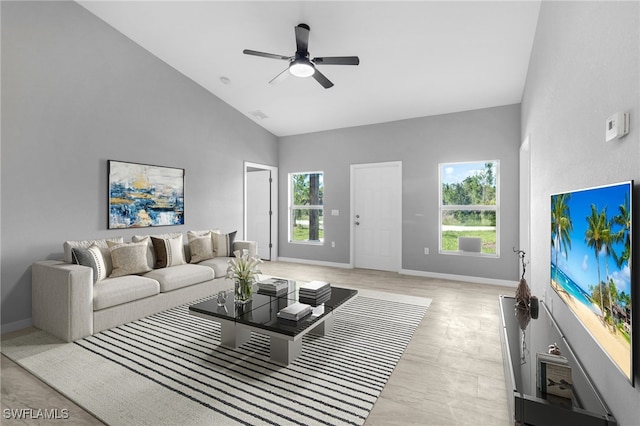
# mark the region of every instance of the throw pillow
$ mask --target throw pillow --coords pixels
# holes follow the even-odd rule
[[[228,234],[212,233],[215,255],[219,257],[234,257],[233,248],[235,237],[238,231],[234,231]]]
[[[171,238],[160,238],[151,236],[156,261],[155,268],[162,268],[185,264],[183,248],[182,235]]]
[[[212,241],[211,232],[199,235],[189,231],[187,235],[189,243],[189,247],[191,254],[191,258],[190,263],[198,263],[205,260],[214,258],[213,239]]]
[[[148,250],[147,254],[149,267],[152,269],[156,267],[156,259],[155,252],[153,244],[149,235],[134,235],[132,238],[132,242],[146,242],[148,246]],[[168,233],[164,234],[153,235],[158,238],[172,238],[182,236],[182,233]]]
[[[123,243],[123,237],[113,237],[108,239],[92,240],[64,241],[63,245],[65,262],[69,263],[73,263],[72,249],[75,248],[86,249],[94,245],[98,246],[102,253],[105,262],[106,270],[106,276],[110,275],[113,269],[110,252],[107,242],[108,241]]]
[[[100,248],[95,244],[86,249],[72,247],[72,252],[73,262],[76,264],[86,266],[92,268],[93,272],[93,281],[94,285],[98,281],[105,279],[107,270],[105,260]]]
[[[110,251],[113,264],[113,271],[110,276],[111,278],[127,275],[140,274],[145,273],[151,270],[147,263],[147,242],[135,243],[115,243],[108,241]]]

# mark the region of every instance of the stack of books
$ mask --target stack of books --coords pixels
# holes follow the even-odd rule
[[[550,354],[538,353],[536,357],[537,361],[537,385],[541,392],[550,395],[555,395],[563,398],[572,399],[573,395],[573,389],[571,368],[566,357]]]
[[[265,280],[257,282],[258,288],[258,293],[270,296],[278,296],[283,295],[288,293],[289,285],[289,281],[285,279],[279,278],[270,278]]]
[[[287,322],[296,322],[305,317],[311,314],[312,310],[310,305],[305,304],[298,302],[296,302],[279,311],[277,314],[278,319]]]
[[[331,296],[331,288],[330,283],[319,281],[312,281],[302,285],[299,290],[299,302],[307,304],[314,306],[317,306],[328,301]]]

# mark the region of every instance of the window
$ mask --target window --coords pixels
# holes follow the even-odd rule
[[[440,253],[473,253],[479,255],[499,256],[499,161],[490,161],[440,164]]]
[[[324,193],[323,172],[308,172],[304,173],[295,173],[289,174],[290,198],[290,214],[289,237],[289,242],[309,243],[322,244],[324,240],[323,211],[323,197]]]

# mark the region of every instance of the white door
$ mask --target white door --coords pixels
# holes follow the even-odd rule
[[[351,165],[352,215],[352,262],[356,268],[361,268],[399,272],[401,268],[402,202],[402,162],[397,162]]]
[[[268,170],[256,170],[246,172],[246,203],[247,225],[246,239],[252,241],[256,241],[258,248],[258,256],[262,259],[267,260],[271,260],[270,246],[271,246],[271,172]]]

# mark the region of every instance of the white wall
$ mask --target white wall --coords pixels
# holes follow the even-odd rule
[[[499,107],[350,128],[281,138],[279,154],[280,189],[280,256],[284,257],[342,264],[350,264],[350,164],[392,161],[403,161],[403,191],[402,268],[406,270],[432,273],[517,281],[518,259],[511,249],[518,246],[518,174],[520,135],[520,105],[511,105]],[[438,253],[438,164],[444,162],[496,160],[500,161],[500,189],[501,211],[500,233],[501,257],[497,258],[444,255]],[[287,241],[287,185],[288,172],[324,171],[325,242],[324,246],[293,244]],[[340,210],[340,216],[329,215],[332,209]],[[430,248],[430,255],[424,255],[424,247]],[[336,241],[336,248],[331,247],[329,241]]]
[[[621,425],[637,425],[640,418],[640,394],[613,365],[550,287],[550,194],[633,179],[636,183],[634,210],[637,225],[640,176],[640,84],[640,2],[543,2],[531,58],[522,105],[522,140],[529,136],[531,145],[531,252],[532,292],[541,297],[546,290],[548,304],[554,307],[553,314],[615,416]],[[616,111],[631,112],[631,133],[623,140],[608,143],[604,141],[605,119]],[[636,354],[636,370],[640,372],[640,332],[640,322],[635,320],[634,347]],[[635,232],[633,244],[636,248],[632,264],[640,265],[638,253],[640,233]],[[635,279],[635,313],[637,317],[640,288],[636,266]]]
[[[2,162],[1,166],[2,198],[2,331],[28,325],[31,314],[31,263],[37,260],[61,257],[63,240],[100,238],[122,235],[127,240],[135,233],[159,233],[216,227],[224,231],[238,230],[239,239],[243,231],[243,184],[244,160],[268,165],[277,163],[277,138],[103,22],[74,2],[2,2]],[[107,159],[185,168],[185,226],[130,230],[107,230]]]

